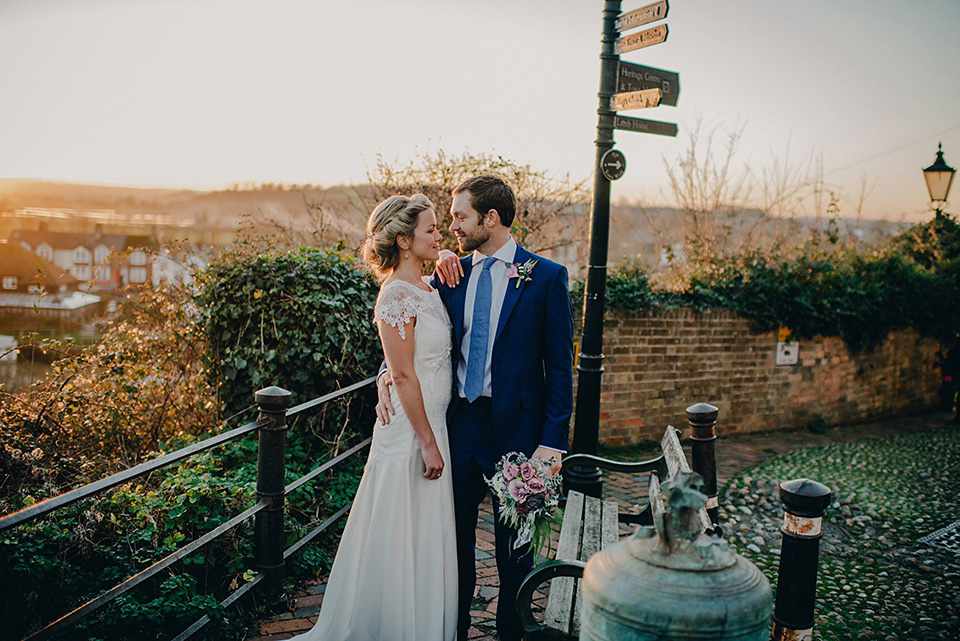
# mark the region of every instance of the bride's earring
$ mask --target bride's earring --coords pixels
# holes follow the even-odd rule
[[[404,254],[404,259],[409,258],[409,255],[406,251]]]

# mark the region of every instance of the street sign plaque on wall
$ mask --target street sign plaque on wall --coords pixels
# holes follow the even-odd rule
[[[680,91],[679,74],[675,72],[644,66],[623,61],[618,61],[616,92],[627,92],[653,88],[660,88],[662,93],[660,105],[676,106]]]
[[[612,109],[616,111],[657,107],[661,98],[661,92],[659,88],[653,88],[636,91],[620,93],[614,94],[611,99]]]
[[[616,40],[614,46],[614,53],[618,55],[624,53],[664,42],[667,38],[668,34],[668,28],[666,24],[663,24]]]
[[[661,0],[661,1],[620,15],[615,24],[617,31],[621,33],[628,30],[666,17],[669,9],[668,0]]]
[[[677,124],[673,123],[665,122],[622,116],[618,114],[615,117],[614,125],[616,129],[676,137],[678,130]]]

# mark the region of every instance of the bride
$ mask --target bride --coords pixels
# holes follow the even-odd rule
[[[303,641],[451,641],[456,637],[457,609],[457,567],[452,484],[444,469],[450,457],[445,418],[452,388],[451,323],[437,291],[421,278],[423,264],[438,260],[440,239],[434,207],[424,195],[393,196],[380,203],[370,215],[363,255],[368,264],[377,272],[382,282],[374,313],[389,372],[394,382],[390,390],[397,413],[386,426],[377,420],[368,459],[330,574],[318,620],[310,632],[294,638]]]

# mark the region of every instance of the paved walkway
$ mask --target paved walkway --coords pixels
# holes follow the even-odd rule
[[[718,482],[720,488],[740,471],[794,449],[939,428],[951,420],[952,415],[947,413],[934,413],[918,416],[903,417],[829,429],[823,434],[814,434],[806,431],[753,433],[724,436],[721,428],[716,447]],[[494,621],[497,599],[497,579],[494,558],[492,510],[488,499],[481,507],[481,518],[477,532],[478,587],[473,602],[473,625],[468,638],[472,641],[492,641],[496,639]],[[312,628],[322,601],[325,582],[325,578],[307,586],[295,595],[294,610],[260,622],[248,634],[247,641],[280,641]],[[604,496],[616,499],[624,507],[643,505],[646,501],[646,478],[608,472],[604,477]],[[683,436],[689,436],[689,428],[685,428]]]

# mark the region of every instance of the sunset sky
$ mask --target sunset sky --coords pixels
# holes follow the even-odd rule
[[[602,0],[579,0],[0,0],[0,178],[27,178],[137,186],[216,188],[246,181],[323,184],[362,182],[379,153],[403,161],[430,150],[499,154],[518,163],[579,178],[591,176],[594,159]],[[850,215],[864,180],[871,190],[863,211],[869,217],[925,219],[931,210],[920,169],[932,163],[941,139],[947,163],[960,168],[960,2],[956,0],[863,0],[783,2],[764,0],[671,0],[667,42],[623,55],[624,60],[680,73],[680,104],[628,112],[624,115],[679,123],[678,138],[618,131],[614,137],[628,164],[625,176],[613,185],[613,199],[667,202],[666,162],[676,162],[697,123],[721,145],[730,131],[743,130],[737,161],[756,167],[821,158],[826,181],[841,197],[841,212]],[[625,12],[650,3],[642,0],[621,4]]]

